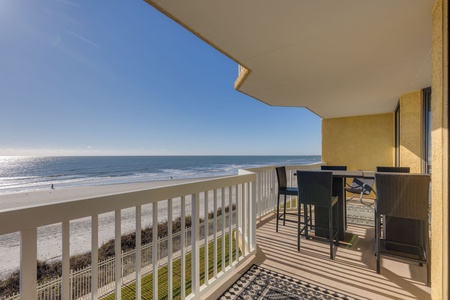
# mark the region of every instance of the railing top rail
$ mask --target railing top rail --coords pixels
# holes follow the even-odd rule
[[[290,165],[286,166],[286,169],[289,170],[296,170],[298,169],[303,170],[308,169],[306,170],[316,169],[320,169],[320,166],[324,164],[322,163],[314,163],[316,164],[300,165]]]
[[[320,168],[321,165],[323,165],[323,163],[313,163],[315,164],[296,165],[286,165],[286,169],[288,170],[305,169],[313,169]],[[254,172],[256,173],[264,171],[275,170],[275,166],[265,166],[263,167],[259,167],[244,169],[247,171]]]
[[[243,175],[230,176],[197,181],[193,182],[122,193],[76,199],[63,202],[42,205],[0,210],[0,235],[24,230],[85,217],[146,204],[203,192],[229,186],[256,181],[256,174],[250,172]]]

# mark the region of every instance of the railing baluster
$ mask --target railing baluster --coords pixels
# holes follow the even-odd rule
[[[252,251],[256,249],[256,215],[255,213],[251,213],[249,217],[249,222],[251,229],[251,249]],[[255,182],[250,182],[250,185],[251,194],[250,196],[252,209],[251,207],[250,211],[253,211],[256,207],[256,186]]]
[[[153,214],[153,223],[152,244],[152,256],[153,276],[153,299],[158,299],[158,246],[157,248],[158,242],[158,202],[153,202],[153,206],[152,210]]]
[[[228,204],[229,210],[228,214],[229,222],[229,231],[228,229],[229,235],[229,250],[228,248],[229,254],[229,266],[231,267],[233,262],[232,259],[232,242],[233,238],[232,231],[232,211],[233,213],[232,206],[232,197],[233,199],[232,190],[232,186],[229,186],[229,199]]]
[[[217,278],[217,265],[218,261],[217,252],[217,212],[218,209],[217,204],[217,189],[214,189],[213,202],[214,211],[213,218],[213,232],[214,238],[213,236],[214,241],[213,245],[214,265],[214,278],[218,279]]]
[[[72,299],[73,283],[73,270],[70,270],[69,281],[69,288],[70,294],[68,295],[70,295],[68,299]]]
[[[271,207],[272,211],[276,212],[276,207],[275,209],[276,201],[276,191],[275,187],[276,183],[276,174],[275,170],[272,170],[271,173],[272,180],[271,189],[271,201],[272,199]]]
[[[209,233],[209,217],[208,219],[209,209],[208,205],[209,199],[209,195],[208,191],[205,191],[204,196],[204,264],[205,284],[208,285],[209,277],[209,271],[208,273],[209,267],[208,263],[209,261],[209,245],[208,241]]]
[[[141,268],[142,254],[142,239],[141,235],[142,219],[142,208],[140,205],[136,206],[136,218],[135,223],[136,221],[135,230],[136,240],[135,263],[135,269],[136,283],[135,282],[136,289],[135,287],[136,292],[135,297],[136,295],[136,299],[141,299],[141,272],[142,266]]]
[[[257,175],[257,200],[260,204],[259,203],[260,208],[259,219],[260,221],[265,214],[266,210],[266,206],[265,193],[266,193],[265,186],[266,177],[266,172],[264,171],[260,172],[260,176],[258,177]]]
[[[199,225],[199,193],[191,195],[191,248],[192,256],[191,254],[192,262],[191,268],[192,276],[192,292],[194,296],[198,296],[199,292],[200,282],[200,248]]]
[[[250,183],[247,182],[246,185],[246,196],[247,202],[246,200],[247,214],[246,218],[247,226],[247,237],[248,251],[251,252],[251,234],[252,236],[251,224],[250,220],[251,220],[252,209],[254,209],[251,204],[250,190],[251,188]]]
[[[91,299],[94,300],[98,299],[98,243],[98,215],[93,215],[91,218],[91,274]]]
[[[181,208],[180,206],[181,212],[181,299],[185,299],[185,288],[186,284],[185,279],[186,278],[185,273],[186,258],[185,255],[186,255],[185,234],[186,229],[185,226],[185,196],[182,196],[181,199]]]
[[[70,223],[67,219],[66,221],[62,222],[62,274],[61,289],[62,289],[61,293],[62,299],[69,299],[70,291]]]
[[[239,185],[236,185],[235,188],[236,208],[236,213],[235,211],[236,216],[235,219],[235,223],[236,243],[236,260],[238,263],[240,259],[239,250],[239,245],[240,237],[239,239],[240,232],[239,234],[240,211],[239,206],[241,202],[239,200]]]
[[[225,223],[226,225],[225,218],[225,188],[222,188],[222,192],[221,196],[222,202],[222,239],[221,237],[222,245],[222,271],[225,272]]]
[[[168,265],[168,299],[171,300],[173,299],[173,261],[172,257],[173,249],[173,234],[172,232],[173,228],[172,221],[173,223],[173,218],[172,213],[173,215],[173,211],[172,199],[168,199],[167,209],[168,211]]]
[[[243,247],[242,248],[243,256],[245,256],[247,252],[247,248],[246,243],[247,239],[246,238],[246,205],[247,201],[246,196],[246,185],[244,182],[242,185],[242,210],[241,214],[242,218],[241,226],[242,238],[242,243]]]
[[[116,210],[115,213],[115,298],[116,300],[120,300],[121,298],[121,293],[122,277],[121,275],[122,271],[122,267],[121,262],[122,264],[121,253],[122,253],[121,248],[121,210]]]

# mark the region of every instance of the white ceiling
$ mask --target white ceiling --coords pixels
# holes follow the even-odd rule
[[[277,106],[305,107],[324,118],[384,113],[394,111],[401,94],[431,86],[431,13],[433,0],[334,0],[228,0],[224,1],[198,0],[169,1],[164,0],[145,0],[152,5],[222,52],[251,71],[238,90],[267,104]]]

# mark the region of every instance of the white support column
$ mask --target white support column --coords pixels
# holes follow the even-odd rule
[[[98,215],[93,215],[91,218],[91,274],[91,300],[97,300],[98,298],[98,247]]]
[[[115,298],[116,300],[120,300],[121,298],[122,275],[122,262],[121,239],[121,210],[116,210],[115,213]]]
[[[37,293],[37,228],[33,228],[28,230],[22,231],[20,232],[21,236],[20,253],[20,295],[21,299],[32,300],[38,300]]]
[[[199,193],[191,195],[191,243],[192,253],[191,257],[192,261],[192,292],[194,295],[194,297],[198,297],[199,293],[200,283],[200,249],[199,226],[200,226],[199,221]]]
[[[153,206],[152,210],[153,214],[153,222],[152,243],[152,256],[153,276],[153,299],[158,299],[158,207],[157,202],[153,202]]]
[[[62,291],[61,293],[62,299],[69,299],[70,291],[70,222],[67,220],[62,223],[62,278],[61,287]]]
[[[142,223],[142,208],[139,204],[139,206],[136,206],[135,233],[136,237],[136,255],[135,259],[136,285],[136,299],[141,299],[141,289],[142,291],[141,284],[141,268],[142,262],[141,264],[142,258],[142,239],[141,235]]]
[[[173,223],[173,208],[172,199],[168,199],[168,253],[168,298],[169,300],[173,299],[173,260],[172,256],[173,252],[173,226],[172,221]]]

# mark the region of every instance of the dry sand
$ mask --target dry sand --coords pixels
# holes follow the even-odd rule
[[[199,179],[191,179],[122,184],[103,186],[95,186],[58,189],[59,188],[24,193],[20,193],[4,195],[0,195],[0,211],[7,209],[47,204],[70,200],[116,193],[120,193],[170,185],[204,180],[205,178]],[[55,224],[38,228],[38,260],[49,260],[60,259],[62,252],[62,242],[61,244],[62,229],[61,224]],[[4,277],[19,267],[20,243],[20,237],[19,233],[13,233],[0,236],[0,279]],[[91,235],[91,220],[88,216],[87,218],[70,221],[70,251],[71,255],[78,254],[90,251]],[[114,238],[114,212],[99,215],[99,245],[109,240]],[[126,233],[134,231],[135,225],[135,212],[134,208],[130,208],[122,210],[122,233]],[[151,222],[151,206],[143,206],[142,212],[143,214],[143,227],[148,226]],[[179,210],[179,203],[174,202],[174,213]],[[159,213],[160,221],[165,219],[166,213]],[[159,205],[159,211],[167,209],[161,205]]]

